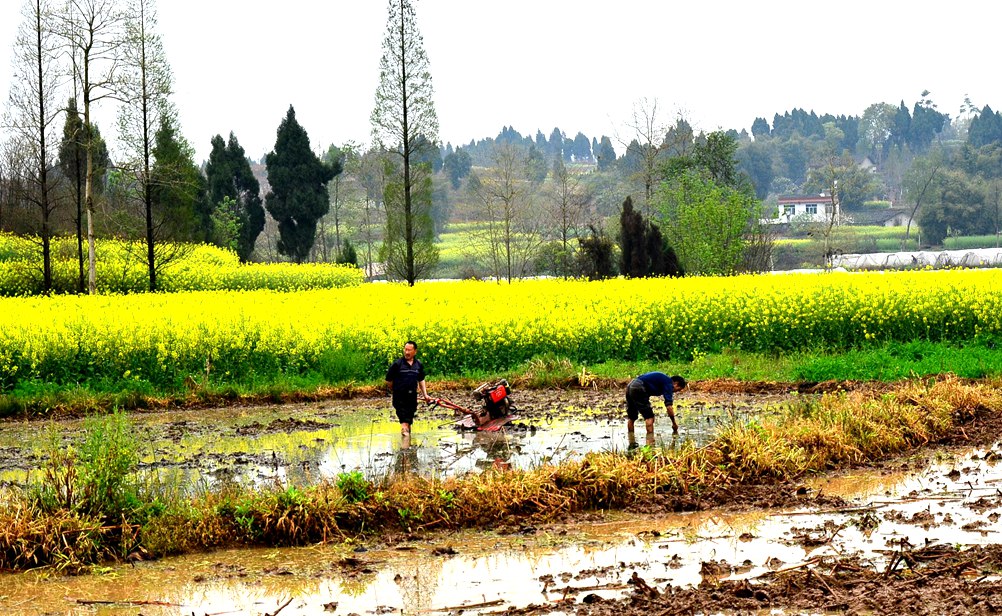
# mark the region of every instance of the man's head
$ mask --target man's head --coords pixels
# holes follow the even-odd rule
[[[673,391],[678,392],[684,390],[687,386],[687,382],[682,376],[678,375],[672,375],[671,379],[673,383]]]
[[[416,355],[417,350],[417,346],[416,342],[412,341],[407,341],[404,346],[403,354],[405,359],[409,361],[413,359]]]

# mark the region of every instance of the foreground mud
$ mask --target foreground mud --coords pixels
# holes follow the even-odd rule
[[[542,614],[556,611],[569,614],[623,616],[655,614],[917,614],[1002,614],[1002,548],[998,522],[1002,516],[1002,484],[997,472],[985,478],[983,472],[1002,461],[1002,445],[996,440],[1002,429],[1002,415],[994,412],[960,429],[928,453],[941,458],[951,442],[989,448],[958,460],[940,481],[930,481],[927,490],[909,492],[902,500],[926,505],[909,514],[873,505],[873,501],[858,507],[846,502],[838,510],[859,516],[851,524],[868,537],[883,522],[900,522],[926,532],[923,540],[910,541],[908,533],[898,531],[878,538],[884,547],[871,551],[858,547],[810,557],[799,563],[775,562],[775,570],[748,576],[749,564],[712,560],[701,562],[701,580],[695,585],[679,585],[634,571],[624,582],[629,588],[625,597],[611,599],[592,593],[505,611],[509,614]],[[733,494],[730,508],[738,505],[756,507],[788,506],[791,500],[812,501],[801,497],[812,489],[806,486],[762,485]],[[830,546],[847,526],[828,519],[815,527],[794,530],[791,539],[809,548]],[[909,469],[915,461],[893,461],[864,471],[869,475],[894,472],[894,468]],[[949,540],[954,530],[974,532],[981,536],[980,543]],[[968,486],[967,491],[938,491],[950,481]],[[817,485],[831,487],[835,482],[819,481]]]
[[[882,614],[994,614],[1002,612],[1002,582],[998,580],[1002,565],[1002,547],[996,545],[985,547],[978,546],[961,551],[954,547],[940,545],[915,549],[904,548],[893,555],[894,568],[879,571],[856,556],[822,559],[794,570],[771,574],[754,581],[706,581],[693,588],[658,588],[637,575],[627,581],[633,588],[631,597],[621,600],[606,600],[594,594],[586,595],[580,603],[565,607],[566,612],[583,615],[696,614],[724,613],[729,614],[797,613]],[[507,614],[537,614],[554,612],[554,605],[534,605],[526,608],[509,610]]]

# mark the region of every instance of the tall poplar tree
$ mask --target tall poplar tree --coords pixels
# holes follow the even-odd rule
[[[266,155],[268,179],[271,189],[266,198],[266,209],[278,223],[280,236],[278,246],[279,252],[300,263],[306,260],[315,240],[318,220],[329,211],[329,199],[326,186],[329,181],[342,170],[339,163],[334,166],[325,165],[310,148],[308,135],[296,119],[294,108],[290,106],[286,116],[279,126],[274,150]]]
[[[58,80],[58,51],[51,25],[53,12],[48,0],[26,0],[22,12],[23,19],[15,41],[13,62],[14,72],[5,124],[11,128],[12,152],[19,181],[14,184],[22,188],[20,200],[34,207],[39,214],[37,231],[41,246],[42,260],[42,291],[48,294],[52,288],[52,271],[51,260],[52,216],[59,203],[55,189],[58,140],[56,136],[60,107],[57,96]]]
[[[392,245],[400,244],[402,250],[386,249],[387,254],[400,254],[402,276],[410,285],[414,284],[419,270],[425,269],[415,258],[438,260],[434,246],[415,247],[417,243],[432,243],[433,232],[421,227],[430,221],[431,191],[425,188],[426,179],[432,172],[428,163],[416,164],[420,160],[427,160],[428,154],[421,149],[435,148],[438,140],[438,120],[434,104],[430,65],[416,21],[411,0],[389,0],[388,16],[380,67],[380,82],[377,88],[371,119],[374,143],[400,159],[400,191],[392,190],[393,199],[386,198],[388,224],[386,241]],[[400,216],[392,216],[391,207],[400,207]]]
[[[146,259],[150,291],[157,291],[158,260],[167,256],[159,243],[168,240],[182,238],[170,236],[177,226],[163,207],[156,213],[154,205],[154,191],[162,190],[166,177],[154,177],[152,172],[155,162],[153,156],[158,130],[174,123],[175,111],[168,98],[172,92],[173,77],[157,29],[157,18],[154,0],[131,0],[125,14],[125,36],[121,51],[122,77],[118,90],[123,103],[119,111],[119,137],[129,158],[120,164],[130,175],[135,187],[134,198],[142,212],[146,253]]]
[[[77,101],[75,97],[69,99],[63,130],[63,136],[59,149],[59,164],[62,174],[69,184],[72,198],[75,205],[74,223],[76,227],[78,259],[78,293],[86,293],[85,259],[83,246],[84,232],[83,228],[84,216],[83,206],[86,159],[86,146],[89,140],[85,132],[86,128],[77,107]],[[103,177],[110,161],[107,147],[96,124],[91,124],[89,131],[93,133],[95,177]],[[98,182],[94,188],[96,192],[100,192],[103,183]]]
[[[115,94],[116,74],[122,37],[123,14],[118,9],[115,0],[67,0],[59,32],[66,40],[72,62],[75,83],[79,86],[81,95],[84,127],[91,127],[92,105]],[[84,204],[86,210],[88,245],[88,290],[90,294],[96,293],[96,264],[94,224],[97,171],[96,158],[98,145],[96,131],[85,130],[85,158]]]

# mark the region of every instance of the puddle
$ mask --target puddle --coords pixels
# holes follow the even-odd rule
[[[1000,542],[1002,506],[1002,445],[988,449],[971,450],[934,462],[921,470],[896,473],[873,471],[817,482],[815,488],[851,499],[855,506],[839,511],[817,512],[798,511],[740,513],[702,512],[639,520],[623,519],[527,531],[525,536],[499,537],[463,533],[451,535],[432,544],[403,544],[392,549],[353,552],[344,547],[226,551],[114,568],[105,575],[41,579],[32,574],[0,575],[0,608],[22,614],[135,614],[173,616],[196,614],[260,615],[282,609],[281,615],[490,612],[548,602],[558,611],[560,600],[581,601],[590,593],[609,599],[632,592],[634,574],[656,588],[697,585],[703,579],[753,579],[767,572],[805,566],[826,554],[854,554],[883,568],[902,546],[990,544]]]
[[[188,485],[210,485],[223,480],[259,485],[278,480],[305,485],[349,471],[360,470],[368,477],[377,478],[398,472],[440,477],[467,473],[492,466],[496,459],[522,469],[560,461],[592,451],[625,450],[629,445],[620,391],[585,391],[545,394],[525,392],[528,404],[519,404],[520,419],[500,433],[482,433],[456,430],[450,410],[420,408],[409,447],[403,448],[398,424],[385,399],[318,404],[138,413],[130,416],[139,443],[143,471],[180,472]],[[655,445],[669,445],[687,439],[705,444],[720,424],[769,412],[788,397],[701,393],[681,396],[676,407],[681,426],[680,435],[672,437],[669,420],[663,412],[657,416]],[[67,445],[82,439],[82,420],[57,422],[15,421],[0,423],[0,483],[25,484],[43,462],[39,452],[47,430],[56,428]],[[640,446],[646,444],[642,426],[637,431]],[[473,402],[456,398],[461,405]]]

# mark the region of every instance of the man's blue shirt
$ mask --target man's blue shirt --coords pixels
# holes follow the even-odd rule
[[[674,384],[670,377],[664,373],[655,371],[646,373],[639,376],[638,379],[643,382],[645,389],[650,396],[663,396],[666,405],[673,405]]]
[[[386,375],[386,380],[392,382],[392,389],[394,394],[415,393],[418,391],[418,384],[425,379],[425,372],[422,363],[416,358],[414,358],[412,364],[408,364],[405,358],[399,357],[389,368]]]

